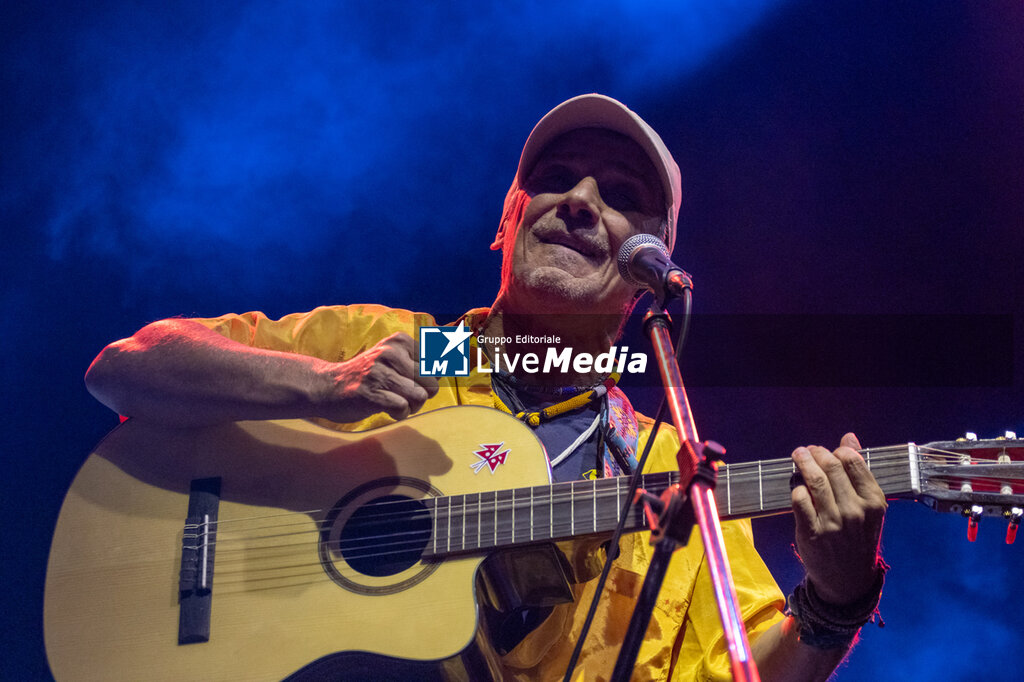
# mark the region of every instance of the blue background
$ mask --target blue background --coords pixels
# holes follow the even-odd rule
[[[659,130],[682,167],[684,194],[676,259],[696,277],[698,313],[1012,313],[1019,339],[1024,308],[1021,233],[1024,221],[1024,7],[1020,2],[668,1],[373,3],[293,2],[153,3],[6,2],[1,10],[0,201],[4,241],[0,293],[3,333],[3,577],[3,679],[46,679],[40,610],[49,535],[77,465],[117,419],[86,393],[80,377],[103,345],[161,317],[262,309],[273,317],[323,304],[370,301],[452,315],[493,300],[500,258],[488,249],[524,138],[540,115],[567,96],[598,90],[627,102]],[[838,679],[1011,680],[1019,675],[1022,547],[1003,545],[1004,523],[987,519],[974,546],[966,542],[964,521],[903,502],[891,508],[883,544],[892,569],[883,600],[884,630],[871,629]],[[851,428],[869,445],[950,439],[968,430],[995,436],[1008,427],[1024,434],[1021,344],[1003,387],[700,387],[690,395],[702,435],[725,442],[733,459],[784,457],[799,443],[832,443]],[[785,517],[757,523],[759,546],[785,590],[800,578],[790,550],[791,521]],[[696,326],[689,343],[714,348]]]

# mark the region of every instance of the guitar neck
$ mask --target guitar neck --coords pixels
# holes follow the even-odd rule
[[[536,542],[565,540],[580,536],[612,533],[619,522],[629,488],[629,477],[622,476],[506,490],[431,498],[425,502],[432,513],[432,540],[424,556],[437,558],[453,554],[470,553]],[[791,482],[797,469],[790,458],[718,466],[716,495],[719,516],[725,519],[765,516],[791,511]],[[903,495],[914,489],[914,466],[904,447],[895,455],[892,448],[884,448],[886,455],[872,457],[872,449],[861,451],[887,497]],[[642,475],[640,487],[657,496],[679,480],[679,472],[661,472]],[[642,531],[648,527],[641,505],[631,505],[623,528],[628,532]]]
[[[791,493],[797,469],[795,463],[789,458],[721,465],[718,471],[716,497],[719,516],[725,519],[766,516],[791,511]],[[867,465],[887,497],[905,496],[919,487],[917,481],[917,457],[916,446],[901,445],[892,447],[864,449],[860,451]]]

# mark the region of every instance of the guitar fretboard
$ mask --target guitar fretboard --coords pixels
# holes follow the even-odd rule
[[[629,487],[629,477],[612,477],[514,489],[438,497],[425,501],[432,517],[431,540],[424,557],[439,557],[539,542],[564,540],[580,536],[612,533],[620,519]],[[716,494],[719,516],[726,519],[770,515],[790,511],[792,481],[797,468],[790,458],[719,466]],[[891,455],[871,461],[871,450],[863,450],[864,458],[887,495],[899,495],[911,490],[911,470],[907,453],[895,457]],[[639,486],[656,496],[680,479],[678,471],[644,474]],[[623,528],[629,533],[648,528],[641,505],[631,505]]]

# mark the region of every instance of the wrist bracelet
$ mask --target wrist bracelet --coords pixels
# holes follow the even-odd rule
[[[795,588],[787,600],[787,615],[792,615],[797,622],[799,641],[818,649],[832,649],[849,647],[864,624],[875,619],[888,565],[880,557],[876,566],[877,576],[872,588],[865,597],[848,605],[836,605],[823,601],[817,593],[813,584],[806,577]],[[885,623],[879,618],[881,627]]]

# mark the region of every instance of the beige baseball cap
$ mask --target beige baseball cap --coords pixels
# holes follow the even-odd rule
[[[598,128],[607,129],[625,135],[637,143],[645,151],[658,172],[666,199],[666,211],[667,221],[666,232],[662,237],[671,252],[674,246],[679,209],[681,201],[681,175],[677,164],[658,133],[638,115],[620,102],[608,96],[593,93],[578,96],[562,102],[546,114],[536,125],[528,137],[522,153],[513,186],[513,190],[522,186],[544,148],[558,136],[570,131],[582,128]]]

